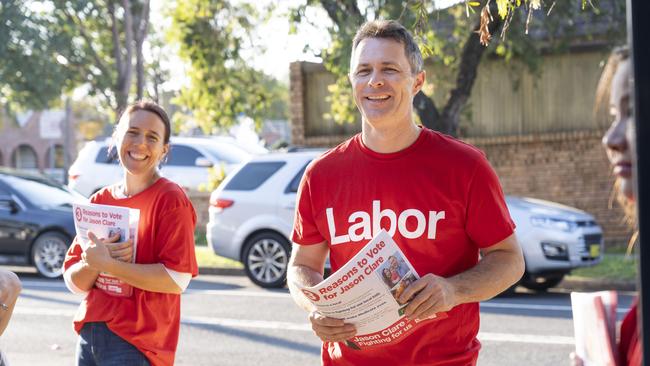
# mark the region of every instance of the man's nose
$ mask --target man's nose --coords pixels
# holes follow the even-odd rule
[[[383,77],[380,72],[373,71],[370,76],[370,78],[368,82],[369,86],[376,88],[380,87],[384,85],[384,81]]]

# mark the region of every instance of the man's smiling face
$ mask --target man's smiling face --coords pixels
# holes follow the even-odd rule
[[[366,38],[359,43],[353,53],[351,60],[350,80],[352,84],[355,102],[363,117],[364,121],[376,128],[405,121],[411,122],[413,110],[412,105],[413,97],[421,88],[424,81],[424,72],[413,74],[404,49],[404,44],[389,38]]]

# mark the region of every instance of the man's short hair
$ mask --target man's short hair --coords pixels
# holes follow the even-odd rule
[[[366,38],[382,38],[391,39],[401,43],[404,45],[405,54],[409,62],[412,74],[417,74],[423,70],[423,59],[419,48],[412,35],[406,28],[396,21],[392,20],[375,20],[364,23],[357,32],[353,40],[352,53],[355,51],[359,43]]]

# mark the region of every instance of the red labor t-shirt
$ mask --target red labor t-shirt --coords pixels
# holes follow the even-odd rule
[[[194,248],[194,230],[196,222],[196,216],[193,206],[182,189],[176,184],[164,178],[160,178],[146,190],[128,198],[116,199],[111,187],[104,188],[90,198],[93,203],[136,208],[140,210],[136,256],[135,262],[141,264],[161,263],[170,270],[198,275],[198,269]],[[145,355],[152,365],[173,365],[178,341],[180,324],[180,295],[160,293],[142,290],[134,287],[133,295],[127,298],[112,296],[96,288],[92,288],[80,305],[74,319],[74,328],[78,334],[86,322],[105,322],[110,329],[119,336],[139,349]],[[67,254],[64,264],[64,271],[80,261],[82,252],[81,245],[75,239]]]
[[[476,266],[479,259],[479,249],[491,246],[509,237],[514,231],[514,224],[510,217],[498,179],[484,156],[478,149],[423,127],[417,140],[410,147],[395,153],[381,154],[364,147],[359,134],[328,152],[310,164],[305,173],[298,193],[296,214],[292,239],[299,245],[312,245],[326,241],[329,245],[331,269],[335,271],[352,258],[382,227],[389,232],[421,277],[429,272],[447,278]],[[457,306],[448,312],[448,318],[426,322],[399,343],[365,351],[354,350],[338,343],[324,342],[322,352],[323,365],[470,365],[476,362],[480,345],[476,337],[479,326],[479,310],[477,302]]]

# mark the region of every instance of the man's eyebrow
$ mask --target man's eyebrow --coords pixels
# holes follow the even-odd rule
[[[387,66],[398,66],[398,63],[390,61],[385,61],[380,63],[382,64],[380,65]],[[370,66],[372,64],[368,63],[359,63],[357,66],[357,68],[366,67]]]

